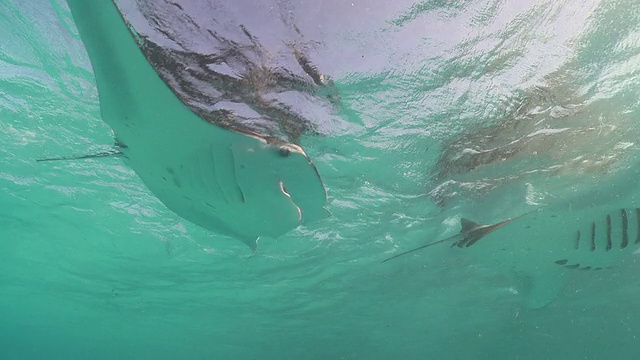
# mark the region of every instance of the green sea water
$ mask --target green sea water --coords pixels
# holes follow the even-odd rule
[[[623,175],[636,164],[640,85],[640,11],[635,1],[487,2],[482,1],[416,2],[400,12],[384,13],[375,33],[399,36],[430,30],[412,41],[389,43],[382,47],[369,72],[343,71],[334,77],[343,103],[335,115],[344,121],[326,136],[305,136],[300,142],[314,160],[328,190],[330,218],[305,225],[277,239],[262,240],[256,254],[239,241],[201,229],[168,210],[119,158],[37,164],[38,158],[109,151],[113,143],[113,131],[100,118],[100,104],[91,66],[65,1],[2,1],[0,8],[0,359],[632,359],[637,357],[640,319],[636,304],[640,268],[632,258],[611,271],[573,275],[555,301],[541,309],[528,309],[507,277],[490,265],[445,246],[383,264],[382,260],[399,252],[457,232],[460,214],[488,222],[501,220],[535,204],[561,197],[567,183],[588,196],[588,186],[599,186],[621,173],[625,190],[636,188],[636,179]],[[443,157],[448,149],[477,143],[505,145],[512,136],[525,138],[545,129],[544,120],[569,136],[529,143],[511,160],[454,173],[438,172],[437,165],[456,163]],[[462,184],[499,184],[489,191],[477,185],[451,191],[444,205],[434,202],[432,190],[452,178]],[[344,44],[361,45],[356,32],[345,35]],[[561,168],[550,180],[544,170]],[[515,186],[495,181],[508,178]]]

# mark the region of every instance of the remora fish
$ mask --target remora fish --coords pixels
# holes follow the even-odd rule
[[[91,61],[98,89],[102,119],[114,129],[118,150],[86,157],[122,155],[151,191],[170,209],[182,217],[200,226],[241,240],[255,250],[257,238],[262,236],[277,237],[300,225],[326,217],[326,192],[317,170],[311,160],[299,146],[249,132],[230,131],[205,122],[180,101],[147,61],[135,41],[136,32],[125,23],[115,4],[109,0],[90,1],[80,0],[68,0],[68,4]]]
[[[427,244],[384,260],[384,262],[439,243],[453,242],[452,247],[468,249],[478,258],[507,271],[515,282],[516,287],[527,299],[527,304],[532,308],[539,308],[548,305],[564,287],[565,273],[568,269],[596,271],[613,267],[625,256],[630,254],[640,248],[640,208],[622,208],[610,205],[589,207],[574,211],[570,207],[544,208],[490,225],[481,225],[462,218],[462,231],[454,236]]]

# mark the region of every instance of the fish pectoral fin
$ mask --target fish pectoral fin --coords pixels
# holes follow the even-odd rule
[[[468,232],[472,230],[481,226],[480,224],[474,221],[465,218],[461,218],[460,220],[461,224],[461,233]]]
[[[459,239],[465,235],[465,234],[460,233],[444,239],[429,243],[413,249],[393,256],[382,261],[383,263],[388,261],[399,257],[431,246],[448,241],[457,241],[456,243],[462,240]]]
[[[36,162],[61,161],[66,160],[81,160],[85,159],[98,158],[116,156],[121,156],[124,154],[119,150],[111,150],[109,151],[101,152],[93,154],[83,155],[78,156],[60,157],[48,158],[40,159],[36,159]]]

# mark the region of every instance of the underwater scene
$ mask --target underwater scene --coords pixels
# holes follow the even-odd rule
[[[304,1],[157,0],[1,0],[0,5],[0,359],[636,359],[639,353],[640,311],[635,309],[640,283],[640,3],[630,0]]]

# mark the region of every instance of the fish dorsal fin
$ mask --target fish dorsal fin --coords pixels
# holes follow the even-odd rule
[[[481,225],[471,220],[465,218],[461,218],[461,233],[468,232],[472,230],[481,226]]]

